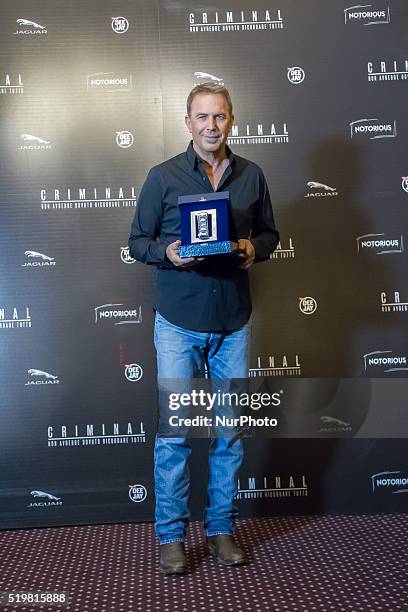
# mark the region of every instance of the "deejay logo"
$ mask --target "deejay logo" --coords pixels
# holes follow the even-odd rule
[[[124,33],[128,30],[129,26],[129,22],[128,21],[125,17],[120,16],[118,17],[111,17],[112,21],[111,26],[114,32],[120,34]]]
[[[143,370],[141,366],[137,364],[130,364],[125,366],[125,376],[128,381],[132,382],[136,382],[140,381],[143,375]]]
[[[131,257],[130,256],[129,251],[129,247],[127,246],[125,247],[119,247],[121,248],[121,252],[120,254],[122,262],[126,264],[132,264],[136,262],[136,260]]]
[[[408,176],[403,176],[405,177],[401,177],[402,179],[402,181],[401,185],[403,190],[407,193],[408,193]]]
[[[291,68],[287,68],[287,77],[290,83],[295,84],[299,84],[303,82],[305,77],[305,74],[304,70],[300,67],[293,67]]]
[[[134,139],[134,138],[131,132],[127,131],[118,131],[120,132],[116,132],[116,142],[119,147],[124,148],[128,148],[133,145]]]
[[[371,140],[376,139],[389,138],[393,138],[397,137],[397,133],[396,120],[387,122],[383,122],[376,118],[371,118],[369,119],[361,119],[350,122],[350,132],[351,138],[358,136],[367,138]]]
[[[317,309],[317,301],[312,297],[300,297],[299,300],[299,308],[302,313],[306,315],[309,315],[315,313]]]
[[[138,503],[142,502],[146,499],[147,495],[147,490],[145,486],[140,484],[135,484],[133,485],[129,485],[129,497],[132,502]]]
[[[386,24],[390,23],[390,10],[388,6],[375,7],[371,3],[366,5],[356,5],[344,9],[344,16],[345,24],[356,23],[366,26],[381,24]]]

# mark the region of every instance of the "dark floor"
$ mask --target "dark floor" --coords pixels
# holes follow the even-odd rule
[[[252,559],[251,565],[232,568],[219,566],[214,559],[207,556],[201,523],[191,523],[187,544],[192,573],[184,576],[161,576],[157,569],[158,547],[151,524],[123,524],[0,531],[0,591],[69,591],[71,604],[64,610],[76,612],[166,611],[173,612],[214,611],[363,612],[408,612],[408,514],[395,514],[342,516],[296,516],[241,520],[238,524],[238,538]],[[9,607],[0,609],[22,611],[58,610],[63,608],[41,606]]]

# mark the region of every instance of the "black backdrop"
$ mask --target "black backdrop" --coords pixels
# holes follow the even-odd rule
[[[250,377],[261,387],[283,391],[284,414],[292,426],[275,439],[247,439],[245,463],[240,474],[238,500],[242,515],[317,512],[395,511],[406,507],[407,478],[406,449],[407,424],[406,403],[408,292],[404,243],[407,231],[408,171],[407,159],[408,11],[403,1],[374,2],[359,9],[337,0],[233,2],[210,5],[181,1],[16,1],[3,10],[0,45],[1,164],[0,409],[0,528],[153,519],[152,452],[156,419],[155,359],[152,338],[154,271],[130,260],[126,245],[137,196],[149,167],[185,149],[189,136],[183,122],[186,97],[193,85],[208,79],[224,83],[231,91],[236,119],[229,143],[234,152],[261,164],[269,183],[282,243],[270,262],[256,265],[251,274],[255,309]],[[207,440],[195,440],[192,464],[192,511],[197,518],[205,497]]]

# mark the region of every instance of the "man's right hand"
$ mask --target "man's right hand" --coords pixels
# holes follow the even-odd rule
[[[168,245],[166,249],[166,255],[169,260],[176,266],[183,269],[188,269],[207,259],[204,257],[180,258],[179,253],[179,247],[181,244],[181,240],[176,240],[176,241]]]

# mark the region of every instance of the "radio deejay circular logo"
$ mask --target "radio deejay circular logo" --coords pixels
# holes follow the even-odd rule
[[[118,34],[124,33],[128,30],[129,26],[129,22],[126,18],[122,16],[117,16],[119,17],[112,17],[112,28],[115,33],[120,33]]]
[[[147,491],[145,486],[140,484],[136,484],[132,485],[129,485],[129,497],[132,502],[134,502],[138,503],[142,502],[146,499],[147,495]]]
[[[133,145],[134,139],[133,134],[130,132],[125,130],[123,131],[116,132],[116,142],[119,147],[123,148],[127,148]]]
[[[143,375],[143,370],[141,366],[133,363],[125,366],[125,376],[128,381],[133,382],[135,382],[140,381]]]
[[[303,297],[299,298],[299,308],[302,313],[308,315],[315,313],[317,309],[317,302],[314,297],[307,296],[309,297]]]
[[[136,262],[136,260],[131,257],[129,253],[129,247],[128,246],[124,247],[121,247],[121,261],[127,264],[131,264]]]
[[[402,177],[402,187],[404,191],[408,193],[408,176],[404,176],[406,177]]]
[[[299,84],[303,82],[305,77],[305,73],[303,69],[301,67],[295,66],[297,67],[291,67],[287,69],[287,76],[289,81],[293,84]]]

